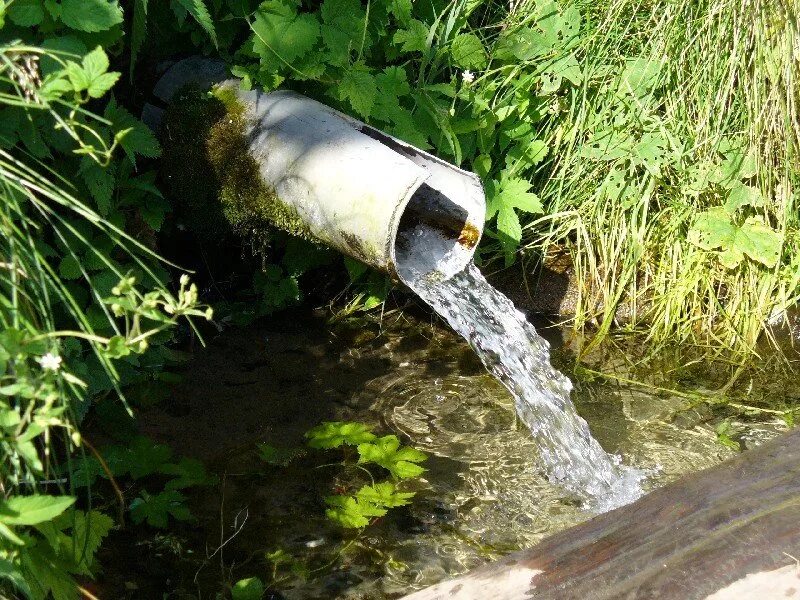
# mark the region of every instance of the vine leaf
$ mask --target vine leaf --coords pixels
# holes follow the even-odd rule
[[[424,23],[416,19],[411,19],[406,29],[401,29],[395,32],[392,40],[395,44],[400,45],[402,52],[409,53],[418,51],[425,52],[428,47],[429,27]]]
[[[284,68],[306,54],[310,53],[319,37],[320,29],[316,17],[311,14],[298,15],[293,7],[277,0],[269,0],[262,3],[255,14],[255,18],[251,24],[253,35],[253,50],[260,58],[262,66],[277,70]]]
[[[308,445],[313,448],[322,449],[332,449],[346,444],[356,446],[376,439],[375,435],[371,433],[366,425],[360,423],[340,422],[325,422],[309,430],[304,436],[309,440]]]

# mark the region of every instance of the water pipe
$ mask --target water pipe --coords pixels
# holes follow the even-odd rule
[[[248,153],[256,161],[261,180],[301,222],[312,236],[345,254],[399,279],[398,271],[410,268],[418,272],[435,272],[446,278],[462,270],[471,260],[482,233],[485,213],[485,197],[479,178],[424,151],[301,94],[285,90],[269,92],[241,89],[240,80],[227,78],[223,64],[196,57],[177,62],[162,77],[153,91],[157,99],[167,106],[179,90],[192,86],[234,94],[244,124]],[[142,117],[154,127],[158,122],[163,109],[148,103]]]

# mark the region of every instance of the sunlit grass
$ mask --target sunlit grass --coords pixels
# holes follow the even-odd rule
[[[589,22],[583,48],[584,86],[569,98],[570,115],[543,133],[555,145],[550,172],[542,177],[541,194],[551,212],[562,216],[550,220],[550,228],[528,227],[528,249],[567,246],[573,258],[579,293],[574,325],[581,330],[591,325],[602,335],[611,329],[617,309],[624,303],[631,320],[623,326],[643,333],[653,348],[666,341],[709,346],[719,353],[752,355],[769,319],[796,303],[800,293],[797,251],[800,126],[798,87],[800,76],[800,49],[797,7],[785,1],[705,0],[698,2],[615,0],[581,7]],[[772,269],[746,259],[736,269],[725,268],[714,254],[691,243],[687,235],[698,213],[725,201],[712,187],[694,194],[686,194],[687,182],[731,141],[742,145],[755,161],[755,175],[749,181],[760,189],[765,204],[751,209],[783,237],[782,257]],[[652,128],[675,141],[679,154],[657,176],[630,165],[625,158],[588,161],[583,151],[596,131],[611,126],[625,132]],[[657,66],[649,93],[621,98],[617,91],[620,73],[632,57]],[[632,189],[624,203],[601,192],[603,183],[614,168],[623,170]]]

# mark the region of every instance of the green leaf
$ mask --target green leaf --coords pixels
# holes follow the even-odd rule
[[[661,63],[652,59],[640,57],[626,60],[626,65],[621,75],[617,93],[618,96],[630,95],[641,99],[651,93],[658,83],[658,79],[661,69]]]
[[[97,162],[85,156],[81,161],[81,164],[79,173],[97,204],[98,212],[103,216],[107,216],[111,209],[111,202],[115,185],[114,163],[104,168],[100,166]]]
[[[388,508],[392,508],[409,504],[411,499],[415,496],[415,492],[398,492],[396,486],[391,482],[376,483],[378,484],[364,486],[356,493],[356,497],[359,502],[372,504],[378,506]]]
[[[52,520],[63,512],[77,500],[70,496],[29,495],[31,496],[13,496],[4,501],[0,501],[0,523],[8,525],[34,525]]]
[[[140,155],[149,158],[157,158],[161,153],[161,147],[153,131],[123,107],[118,105],[113,96],[108,103],[103,115],[112,123],[112,130],[116,133],[127,131],[120,139],[120,143],[131,162],[135,164],[135,155]]]
[[[499,181],[494,181],[492,186],[489,186],[486,219],[489,220],[502,209],[512,209],[516,208],[526,212],[539,214],[543,212],[543,208],[539,196],[529,191],[533,185],[528,181],[518,177],[508,176],[504,173]]]
[[[131,354],[131,349],[127,344],[127,340],[124,336],[116,335],[109,339],[105,351],[108,357],[118,359],[127,356]]]
[[[60,5],[61,9],[60,19],[64,24],[73,29],[86,32],[97,32],[106,30],[123,22],[123,16],[121,8],[116,0],[63,0]]]
[[[726,211],[732,214],[744,206],[759,207],[764,206],[764,199],[759,188],[740,183],[736,183],[730,190],[726,201],[724,207]]]
[[[7,17],[15,24],[22,27],[30,27],[40,25],[44,18],[44,11],[41,0],[14,0],[7,8]]]
[[[268,464],[275,466],[287,467],[295,458],[305,455],[305,450],[301,448],[290,448],[288,449],[275,447],[268,444],[258,444],[258,454],[259,458]]]
[[[7,580],[19,591],[29,598],[32,596],[30,588],[28,584],[25,580],[24,575],[18,568],[18,567],[8,560],[0,558],[0,580]]]
[[[137,524],[144,522],[154,527],[163,529],[167,527],[169,516],[181,521],[191,520],[191,514],[185,503],[186,498],[176,490],[166,490],[156,495],[150,495],[145,491],[131,503],[130,512],[132,521]]]
[[[359,459],[359,464],[374,463],[386,469],[396,477],[403,479],[416,477],[422,474],[426,469],[416,464],[427,459],[427,455],[422,452],[410,447],[401,447],[399,440],[396,435],[389,435],[378,439],[371,443],[363,443],[358,445]]]
[[[401,29],[396,31],[392,39],[394,44],[400,45],[402,52],[424,52],[429,48],[428,39],[430,28],[424,23],[415,19],[411,19],[407,29]]]
[[[733,269],[741,263],[745,256],[767,267],[774,267],[779,258],[782,245],[781,235],[756,217],[750,217],[741,226],[732,221],[728,212],[722,207],[716,207],[699,214],[688,236],[689,241],[705,250],[718,250],[718,258],[726,268]]]
[[[478,36],[473,33],[464,33],[458,35],[452,40],[450,48],[450,53],[455,64],[460,67],[466,69],[474,69],[481,70],[485,69],[488,63],[487,56],[483,44]]]
[[[315,15],[309,14],[299,15],[285,3],[278,0],[270,0],[262,3],[251,24],[253,34],[253,50],[261,59],[262,64],[276,70],[283,69],[312,50],[319,36],[319,24]]]
[[[93,510],[89,512],[74,511],[71,522],[72,528],[72,535],[68,544],[66,540],[62,541],[62,554],[71,557],[71,561],[75,564],[78,572],[84,575],[91,575],[91,568],[94,562],[94,557],[102,542],[114,525],[114,521],[108,516],[98,511]]]
[[[207,472],[203,463],[198,460],[184,457],[177,463],[171,463],[165,464],[159,467],[159,472],[177,477],[166,483],[165,488],[167,490],[182,489],[190,487],[215,485],[218,481],[218,477]]]
[[[236,582],[231,589],[231,594],[232,600],[260,600],[264,594],[264,586],[261,580],[256,577],[250,577],[252,578],[242,579]]]
[[[360,502],[352,496],[336,495],[325,498],[325,502],[329,507],[325,513],[328,518],[347,528],[356,528],[360,529],[369,525],[369,517],[379,517],[386,514],[387,510],[365,502]]]
[[[347,100],[350,104],[356,113],[365,118],[370,116],[377,94],[377,86],[375,78],[364,65],[356,64],[346,71],[337,86],[338,96],[340,100]]]
[[[140,52],[143,46],[147,32],[147,24],[148,0],[134,0],[131,30],[130,55],[130,62],[129,71],[131,82],[133,79],[133,72]]]
[[[176,0],[195,20],[209,36],[215,47],[217,46],[217,40],[214,25],[210,14],[205,4],[204,0]]]
[[[72,280],[80,278],[82,275],[79,262],[71,255],[63,257],[59,264],[58,270],[61,277],[68,280]]]
[[[136,438],[130,443],[124,446],[112,446],[104,448],[102,452],[103,457],[112,473],[117,476],[129,473],[135,480],[151,474],[159,472],[161,467],[170,460],[173,451],[167,446],[158,444],[146,437],[141,436]]]
[[[325,422],[308,431],[305,436],[308,440],[308,445],[313,448],[322,449],[329,449],[338,447],[344,444],[352,445],[356,446],[376,439],[376,436],[370,432],[368,426],[360,423],[346,422]]]
[[[389,0],[389,11],[401,25],[406,26],[410,21],[413,8],[412,0]]]
[[[540,163],[547,155],[549,150],[545,142],[541,140],[528,140],[526,139],[518,143],[507,152],[506,159],[506,164],[509,165],[516,163],[521,163],[526,166],[534,166]]]
[[[522,230],[519,218],[514,210],[511,208],[503,206],[499,210],[497,218],[497,230],[505,246],[509,249],[515,250],[521,240],[522,234]]]
[[[328,51],[326,58],[330,63],[342,66],[348,65],[351,51],[360,49],[365,26],[366,14],[359,0],[324,0],[320,8],[320,13],[323,23],[321,30],[322,39]],[[364,42],[366,48],[369,44],[369,35],[364,35]]]

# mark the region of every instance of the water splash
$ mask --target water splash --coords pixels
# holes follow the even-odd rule
[[[590,510],[605,511],[631,502],[641,495],[642,472],[620,464],[620,459],[605,452],[591,435],[587,424],[577,413],[570,399],[571,382],[550,365],[549,345],[508,298],[488,283],[474,264],[469,264],[463,271],[445,280],[427,265],[420,272],[418,260],[399,260],[399,273],[404,282],[450,324],[453,329],[467,340],[488,370],[513,394],[518,415],[529,428],[540,449],[540,460],[549,479],[582,499]],[[409,243],[402,245],[411,249],[415,245]]]

